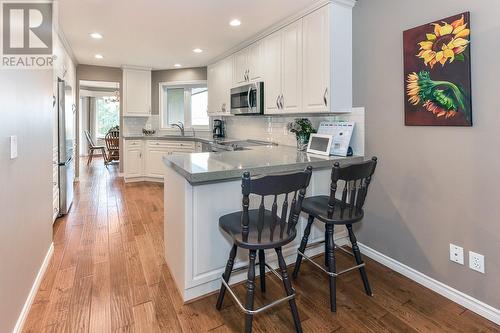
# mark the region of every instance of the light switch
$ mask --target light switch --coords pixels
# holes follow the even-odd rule
[[[10,158],[12,159],[16,159],[18,156],[18,140],[16,135],[12,135],[14,136],[10,136]]]

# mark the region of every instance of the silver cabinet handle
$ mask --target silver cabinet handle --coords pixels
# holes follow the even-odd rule
[[[280,108],[279,99],[280,99],[280,95],[278,95],[276,101],[276,105],[278,109]]]
[[[328,106],[327,100],[328,88],[329,87],[325,88],[324,97],[324,105],[327,106]]]
[[[283,103],[284,99],[283,94],[281,94],[280,101],[280,105],[281,109],[284,109],[284,107]]]

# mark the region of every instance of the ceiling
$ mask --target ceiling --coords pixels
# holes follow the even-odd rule
[[[185,67],[205,66],[209,61],[270,26],[312,4],[317,0],[128,0],[59,0],[59,19],[61,28],[78,62],[82,64],[113,66],[128,65],[150,67],[156,69],[165,69],[174,68],[174,64],[178,63]],[[229,21],[235,18],[239,19],[242,23],[239,27],[229,27]],[[105,37],[97,41],[88,36],[92,32],[98,32]],[[201,48],[204,52],[197,54],[191,51],[196,48]],[[94,54],[102,54],[104,59],[95,59]]]

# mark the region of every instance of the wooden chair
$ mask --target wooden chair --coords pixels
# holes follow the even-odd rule
[[[363,207],[369,186],[377,164],[377,158],[373,157],[370,161],[340,167],[338,162],[334,164],[331,175],[330,195],[309,197],[304,200],[302,209],[309,217],[298,252],[293,277],[297,278],[303,257],[329,276],[330,302],[330,308],[332,312],[336,312],[336,278],[340,275],[358,268],[367,294],[372,297],[372,293],[359,248],[351,224],[361,221],[364,215]],[[356,266],[337,272],[335,261],[335,243],[333,237],[335,225],[345,225],[349,235]],[[307,244],[312,224],[315,218],[325,224],[325,262],[326,270],[303,253],[308,248]],[[340,200],[336,198],[339,181],[345,181]],[[338,246],[338,249],[351,253]],[[318,243],[309,245],[311,246],[318,245]]]
[[[100,150],[106,164],[106,156],[105,147],[103,146],[96,146],[93,141],[89,132],[90,131],[85,130],[84,133],[88,144],[89,154],[87,165],[88,165],[92,162],[94,151],[98,150],[99,151]]]
[[[242,311],[246,314],[245,325],[245,332],[251,332],[253,316],[275,305],[288,301],[290,306],[297,333],[302,331],[295,299],[295,293],[288,276],[286,264],[282,254],[282,246],[292,242],[296,236],[296,227],[306,191],[310,181],[312,167],[308,167],[305,171],[287,174],[263,176],[251,178],[248,172],[244,173],[242,181],[242,192],[243,196],[242,205],[244,210],[219,217],[219,227],[232,238],[233,244],[222,279],[222,283],[217,302],[216,309],[221,309],[226,289],[228,290]],[[287,296],[254,310],[255,270],[256,265],[259,265],[260,271],[261,291],[265,293],[265,267],[281,279]],[[249,251],[249,258],[247,288],[247,296],[245,306],[239,300],[229,286],[229,279],[231,275],[238,246]],[[265,249],[274,249],[277,255],[280,271],[280,275],[265,262]],[[250,194],[259,196],[260,208],[249,210]],[[266,210],[264,202],[266,196],[272,199],[272,210]],[[280,210],[278,210],[278,197],[284,200]],[[256,256],[258,250],[259,262],[256,264]],[[245,267],[237,270],[247,269]],[[281,212],[279,217],[277,212]]]
[[[120,156],[119,155],[119,131],[115,130],[111,130],[106,134],[105,138],[105,142],[108,154],[107,155],[107,159],[106,163],[109,163],[113,161],[119,161]]]

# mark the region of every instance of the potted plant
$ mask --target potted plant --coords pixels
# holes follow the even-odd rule
[[[311,121],[307,118],[297,118],[292,122],[288,123],[287,127],[290,133],[295,133],[297,142],[297,148],[300,152],[306,150],[309,140],[311,134],[317,132],[312,125]]]

